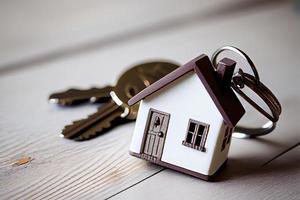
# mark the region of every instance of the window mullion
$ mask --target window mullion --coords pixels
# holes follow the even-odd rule
[[[208,127],[206,126],[205,126],[201,139],[200,144],[200,148],[204,148],[205,145],[204,144],[206,137]]]
[[[193,136],[192,143],[194,146],[196,139],[199,127],[199,125],[197,122],[196,125]]]
[[[204,132],[202,136],[201,143],[201,148],[204,148],[205,146],[205,144],[207,136],[208,130],[208,126],[206,126]]]

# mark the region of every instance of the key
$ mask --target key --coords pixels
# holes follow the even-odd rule
[[[138,65],[126,71],[118,80],[116,85],[109,94],[111,98],[110,100],[100,107],[98,109],[95,113],[90,115],[86,118],[81,120],[75,121],[70,125],[65,126],[61,134],[66,138],[73,139],[79,141],[90,139],[104,133],[121,124],[124,124],[135,120],[138,112],[139,105],[137,104],[131,107],[127,105],[128,100],[151,84],[158,80],[169,73],[174,70],[179,66],[175,64],[164,62],[151,62]]]
[[[71,106],[80,104],[86,102],[98,103],[102,103],[106,102],[110,100],[110,93],[114,87],[110,86],[104,86],[106,87],[98,88],[94,87],[86,90],[74,88],[68,89],[68,90],[51,94],[48,99],[50,103],[57,104],[63,106]],[[152,83],[156,81],[157,77],[161,77],[170,72],[174,67],[179,66],[174,64],[160,61],[156,61],[158,62],[153,62],[145,63],[138,65],[126,73],[130,74],[135,73],[139,73],[141,79],[145,79],[144,85],[148,86],[152,81]]]
[[[110,97],[109,93],[112,91],[113,87],[111,86],[106,86],[102,88],[96,88],[94,87],[86,90],[76,89],[72,89],[72,88],[65,91],[52,94],[49,97],[49,102],[52,103],[65,106],[76,105],[80,104],[81,103],[89,101],[93,103],[101,103],[109,101]]]
[[[96,136],[109,130],[117,125],[126,123],[135,120],[137,114],[138,108],[138,104],[130,108],[127,104],[128,100],[136,94],[151,84],[177,68],[179,66],[171,63],[161,62],[152,62],[150,63],[145,63],[134,67],[125,72],[119,79],[116,85],[110,93],[112,99],[99,108],[96,113],[93,114],[84,119],[73,122],[73,124],[69,125],[64,128],[62,133],[64,137],[77,140],[83,140],[90,139]]]
[[[90,115],[85,119],[76,121],[71,125],[69,125],[64,128],[62,133],[65,138],[73,139],[77,141],[79,141],[93,138],[94,137],[102,132],[106,131],[111,127],[128,122],[132,121],[134,119],[119,119],[118,117],[122,115],[124,112],[124,108],[118,106],[115,102],[111,100],[100,107],[98,109],[94,114]]]

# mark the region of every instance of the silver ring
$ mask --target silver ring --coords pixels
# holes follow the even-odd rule
[[[275,129],[276,125],[276,123],[275,123],[270,120],[266,123],[260,127],[256,128],[243,126],[237,126],[234,128],[233,137],[238,138],[244,139],[247,138],[253,138],[265,135],[271,132]],[[248,55],[241,50],[235,47],[231,46],[225,46],[216,50],[213,54],[211,59],[214,67],[216,68],[217,64],[217,58],[221,52],[226,51],[231,51],[237,54],[247,61],[247,62],[250,66],[257,81],[259,81],[259,76],[255,66],[251,59],[248,56]]]
[[[269,121],[262,126],[258,128],[245,127],[241,126],[237,126],[234,128],[233,137],[242,139],[253,138],[265,135],[273,131],[276,127],[276,123],[272,122],[273,121]]]
[[[212,56],[212,60],[211,58],[214,67],[216,68],[217,64],[217,58],[221,52],[222,53],[224,51],[231,51],[237,54],[243,58],[243,59],[247,61],[250,66],[257,81],[259,81],[260,80],[259,75],[256,69],[255,65],[249,57],[248,55],[238,48],[233,46],[223,46],[215,51]]]

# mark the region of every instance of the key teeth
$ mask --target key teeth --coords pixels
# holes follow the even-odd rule
[[[89,117],[91,116],[89,114],[89,116],[85,118],[83,119],[73,121],[72,124],[70,124],[66,125],[63,129],[64,130],[79,124],[84,120],[85,120]]]
[[[96,129],[96,131],[91,132],[87,133],[89,134],[85,133],[74,139],[76,141],[83,141],[95,138],[100,133],[105,133],[107,129],[113,128],[113,122],[115,121],[108,121],[105,123],[102,122],[102,123],[100,127],[101,128]],[[122,121],[116,122],[119,124],[124,124],[130,122],[134,121],[131,119],[127,119],[127,120],[123,118],[122,117]]]
[[[75,127],[78,123],[79,125],[82,120],[75,120],[77,121],[73,121],[72,124],[66,125],[62,130],[62,134],[64,137],[65,138],[71,138],[69,137],[65,136],[69,133],[68,132],[72,131],[73,127],[74,129]]]
[[[65,136],[67,135],[69,134],[67,133],[72,131],[72,129],[76,128],[77,124],[79,126],[80,124],[89,118],[93,116],[93,114],[91,114],[86,117],[86,118],[78,120],[73,121],[72,124],[66,125],[62,130],[62,134],[64,137],[65,138],[73,139],[73,138],[72,134],[71,136]],[[89,139],[90,136],[86,136],[86,139],[85,138],[81,139],[83,136],[84,138],[84,134],[74,139],[74,140],[78,141]],[[92,134],[95,135],[96,135],[96,133]]]
[[[75,140],[77,141],[81,141],[90,139],[94,138],[98,134],[102,132],[106,129],[110,128],[113,125],[109,122],[106,123],[101,125],[104,125],[102,126],[101,127],[101,128],[88,134],[83,134],[76,138]]]
[[[83,120],[75,120],[77,121],[73,121],[72,124],[67,125],[63,128],[63,132],[64,131],[72,127],[77,124],[78,124]]]
[[[73,139],[77,141],[81,141],[90,139],[96,137],[96,136],[106,132],[116,124],[115,122],[122,122],[126,122],[125,118],[121,118],[120,115],[124,112],[124,108],[117,105],[116,105],[114,101],[109,101],[111,102],[107,103],[99,108],[95,113],[90,115],[86,118],[81,120],[75,121],[74,121],[72,125],[69,125],[64,128],[63,133],[64,134],[66,138]]]
[[[106,128],[107,129],[108,129],[112,127],[112,123],[111,122],[108,122],[100,124],[103,125],[98,129],[94,131],[89,133],[90,134],[83,134],[76,138],[75,140],[78,141],[82,141],[91,139],[95,137],[100,133],[104,132]]]
[[[74,120],[70,126],[78,124],[83,120],[76,120],[75,122]]]

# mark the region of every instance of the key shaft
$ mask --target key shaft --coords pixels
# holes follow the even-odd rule
[[[124,112],[124,108],[123,108],[119,106],[113,101],[108,101],[110,102],[106,103],[102,106],[93,114],[88,116],[87,118],[73,122],[73,124],[67,126],[63,129],[62,133],[64,137],[72,139],[77,138],[81,136],[82,139],[85,138],[84,135],[85,134],[90,136],[95,135],[102,130],[110,127],[112,122],[118,118],[120,118],[121,114]]]
[[[110,93],[113,89],[115,87],[110,86],[106,86],[102,88],[95,88],[95,87],[85,90],[72,88],[65,91],[52,94],[49,97],[49,101],[52,103],[65,106],[76,105],[81,103],[91,101],[89,102],[98,103],[102,103],[106,102],[110,100]]]

